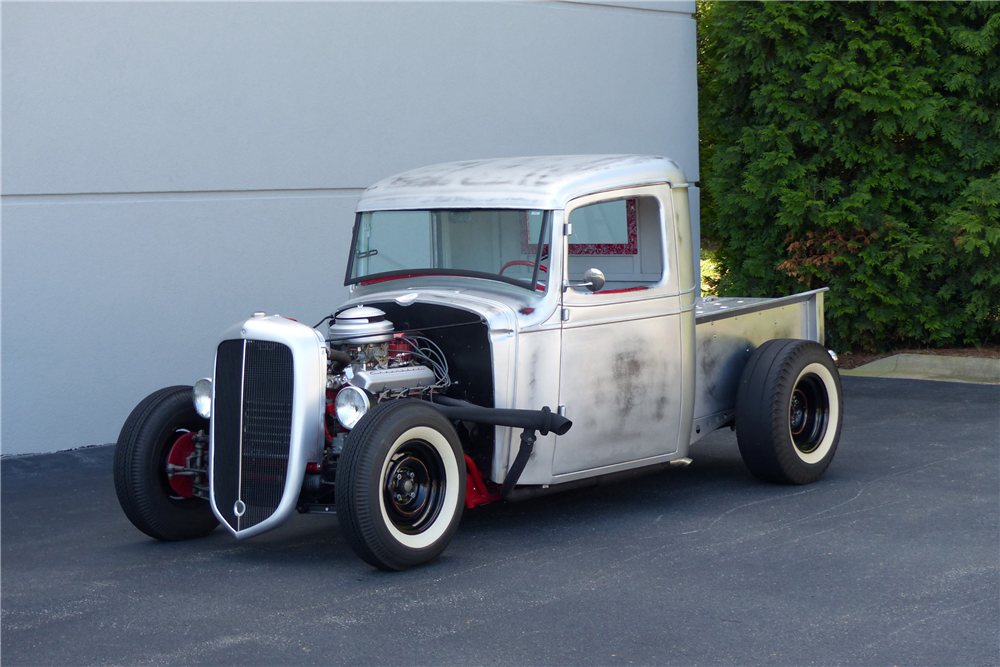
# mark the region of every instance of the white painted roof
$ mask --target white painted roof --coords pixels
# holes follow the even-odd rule
[[[362,195],[357,206],[358,211],[434,208],[492,208],[561,209],[572,199],[580,195],[641,184],[669,182],[674,185],[686,184],[686,177],[682,169],[672,160],[663,157],[634,155],[580,155],[576,156],[549,156],[462,161],[423,167],[385,179],[369,187]]]

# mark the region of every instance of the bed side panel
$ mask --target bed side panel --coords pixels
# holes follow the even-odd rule
[[[692,443],[711,431],[731,421],[734,414],[737,387],[745,365],[753,350],[766,341],[779,338],[792,338],[812,340],[823,344],[823,292],[813,292],[802,296],[800,300],[775,299],[773,308],[762,300],[718,299],[706,305],[714,305],[711,314],[699,315],[696,321],[696,375],[694,417],[691,435]]]

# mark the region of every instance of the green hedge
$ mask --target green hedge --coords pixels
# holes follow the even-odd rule
[[[720,269],[718,293],[769,297],[827,285],[827,342],[841,347],[876,349],[901,345],[996,344],[1000,330],[1000,3],[701,2],[698,8],[703,233],[712,245]]]

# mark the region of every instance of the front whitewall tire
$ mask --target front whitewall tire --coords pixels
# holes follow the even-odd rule
[[[428,402],[402,399],[383,402],[368,412],[348,435],[337,466],[336,502],[342,535],[358,556],[373,566],[387,570],[403,570],[430,562],[444,551],[455,533],[463,511],[466,485],[465,457],[458,436],[450,421]]]
[[[421,426],[409,429],[392,444],[384,460],[380,477],[384,485],[392,458],[401,447],[413,440],[420,440],[431,445],[440,457],[445,469],[446,484],[443,505],[437,515],[426,529],[416,534],[407,534],[396,528],[387,511],[385,493],[379,493],[380,512],[389,532],[401,545],[411,549],[423,549],[432,545],[445,534],[459,505],[458,490],[459,469],[457,460],[447,439],[435,429]]]

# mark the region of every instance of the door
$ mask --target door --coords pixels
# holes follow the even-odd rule
[[[564,292],[560,371],[560,404],[574,424],[568,434],[557,439],[553,461],[553,475],[585,476],[633,466],[636,461],[667,457],[677,451],[682,400],[680,299],[671,259],[676,257],[672,236],[664,233],[671,218],[668,186],[651,186],[582,197],[567,207],[568,233],[564,239],[565,278],[570,286]],[[588,268],[600,269],[608,281],[603,289],[593,294],[584,287],[574,287]]]

